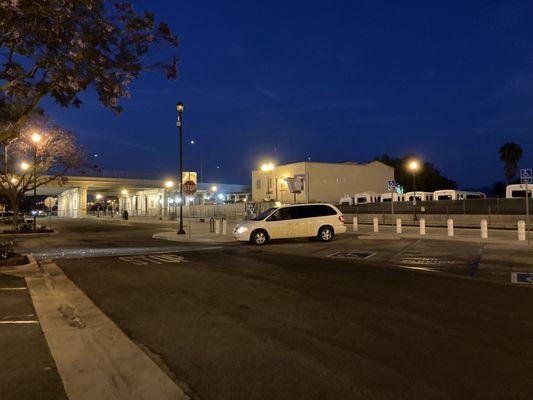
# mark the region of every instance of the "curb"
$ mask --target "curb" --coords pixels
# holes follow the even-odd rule
[[[25,264],[14,266],[0,267],[0,273],[12,276],[21,277],[33,276],[40,271],[40,267],[38,263],[35,259],[31,254],[24,254],[30,262]]]

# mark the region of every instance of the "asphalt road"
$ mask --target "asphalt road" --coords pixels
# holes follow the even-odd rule
[[[108,316],[194,398],[211,399],[529,399],[533,390],[533,338],[533,293],[531,289],[468,277],[471,261],[479,251],[479,246],[410,241],[353,243],[347,237],[326,245],[310,241],[283,242],[264,248],[238,244],[219,246],[180,244],[173,252],[167,243],[151,239],[151,234],[162,229],[162,225],[138,224],[123,226],[102,222],[79,221],[59,224],[60,234],[18,242],[19,246],[35,250],[93,248],[147,248],[153,250],[128,254],[55,259],[59,266]],[[436,254],[457,261],[457,268],[449,271],[438,269],[428,271],[399,268],[402,259],[415,257],[436,258]],[[355,248],[377,253],[364,261],[327,257],[334,250]],[[162,247],[167,256],[153,255],[154,247]]]

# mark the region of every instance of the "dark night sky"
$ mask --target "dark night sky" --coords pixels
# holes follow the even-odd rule
[[[186,146],[186,168],[198,170],[203,159],[205,181],[249,184],[250,170],[266,158],[281,163],[310,159],[314,161],[367,161],[384,152],[394,156],[412,152],[433,163],[463,187],[487,186],[503,177],[503,168],[496,150],[504,141],[516,141],[525,149],[521,166],[533,166],[533,4],[529,1],[305,1],[153,1],[136,2],[156,12],[158,18],[167,22],[180,37],[180,78],[174,82],[166,81],[162,73],[145,75],[131,87],[132,99],[122,102],[126,110],[118,117],[98,104],[94,96],[88,93],[82,110],[62,109],[48,102],[46,108],[56,121],[78,134],[82,143],[99,155],[98,162],[105,168],[138,171],[171,171],[178,166],[175,103],[181,99],[185,104],[184,126],[187,139],[194,139],[197,144]]]

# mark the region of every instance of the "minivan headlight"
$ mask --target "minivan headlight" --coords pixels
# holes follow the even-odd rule
[[[235,231],[240,234],[247,232],[245,231],[248,231],[248,228],[243,226],[241,227],[240,227]]]

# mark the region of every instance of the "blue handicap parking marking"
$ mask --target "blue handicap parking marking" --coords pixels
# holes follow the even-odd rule
[[[511,281],[514,283],[528,284],[532,284],[533,286],[533,273],[527,272],[512,272],[511,275]]]

